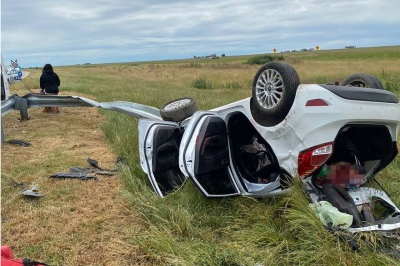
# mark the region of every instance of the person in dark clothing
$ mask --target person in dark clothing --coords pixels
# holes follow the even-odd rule
[[[58,75],[53,71],[53,68],[51,64],[46,64],[43,68],[41,77],[40,78],[40,82],[41,94],[47,94],[56,95],[59,93],[60,79]],[[59,112],[58,107],[51,107],[51,111],[54,113],[58,113]]]

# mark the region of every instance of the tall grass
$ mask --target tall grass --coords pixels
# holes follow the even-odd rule
[[[389,73],[383,69],[382,70],[382,71],[378,77],[381,81],[385,89],[394,93],[398,95],[400,95],[400,75],[393,72]]]

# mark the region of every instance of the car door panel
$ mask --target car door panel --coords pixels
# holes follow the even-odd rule
[[[146,172],[155,191],[158,195],[162,197],[173,191],[179,189],[185,182],[187,178],[182,173],[179,168],[178,162],[179,156],[179,147],[181,136],[180,129],[178,125],[174,123],[168,123],[145,121],[139,120],[139,133],[140,153],[142,169]]]
[[[240,193],[234,181],[230,164],[230,154],[228,142],[228,137],[226,125],[223,119],[214,115],[207,114],[203,116],[196,116],[194,121],[191,121],[195,126],[193,131],[190,131],[190,137],[188,143],[182,143],[181,150],[185,151],[179,156],[184,156],[186,171],[189,176],[199,189],[204,194],[208,197],[223,197],[237,195]]]

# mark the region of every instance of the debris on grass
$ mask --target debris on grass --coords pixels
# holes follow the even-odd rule
[[[20,193],[22,194],[22,195],[30,197],[43,197],[46,195],[44,194],[39,194],[38,191],[38,186],[37,184],[33,184],[33,187],[30,189],[26,190]]]
[[[95,179],[93,180],[99,181],[96,175],[111,176],[112,176],[116,175],[117,169],[117,164],[122,163],[124,159],[118,158],[117,160],[114,167],[113,168],[109,170],[101,168],[98,164],[98,161],[90,158],[89,159],[88,157],[87,162],[91,165],[87,167],[81,167],[73,166],[69,168],[70,172],[59,172],[55,173],[50,176],[52,178],[72,178],[84,180]]]
[[[97,181],[98,181],[98,178],[94,175],[92,175],[84,173],[59,172],[58,172],[51,175],[50,178],[68,178],[86,180],[93,179]]]
[[[24,147],[28,147],[31,146],[31,143],[27,142],[28,141],[14,139],[10,139],[10,140],[4,142],[10,144],[19,145]]]

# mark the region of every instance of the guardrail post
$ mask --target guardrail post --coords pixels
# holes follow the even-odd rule
[[[1,122],[1,143],[4,143],[5,141],[5,137],[4,133],[2,119]]]
[[[15,99],[15,109],[20,110],[21,120],[22,121],[29,120],[28,109],[28,100],[23,98],[18,97],[18,98]]]

